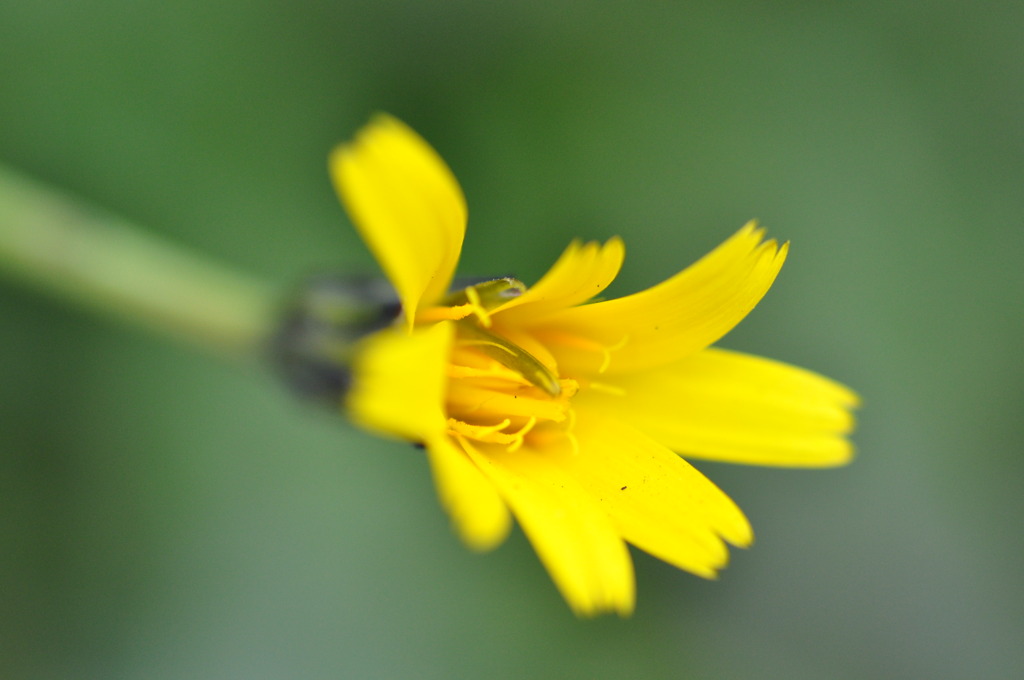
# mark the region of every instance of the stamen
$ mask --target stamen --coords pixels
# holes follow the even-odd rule
[[[428,308],[417,313],[416,318],[416,323],[429,323],[448,320],[458,321],[474,313],[473,305],[467,304],[452,306],[441,306]]]
[[[570,430],[565,432],[565,435],[569,441],[572,447],[573,451],[573,456],[578,456],[580,452],[580,447],[578,439],[574,433]]]
[[[536,416],[531,416],[525,425],[516,432],[510,434],[514,437],[514,441],[506,447],[509,453],[517,451],[522,445],[526,436],[538,422]]]
[[[493,361],[489,367],[477,367],[454,363],[449,363],[446,368],[446,374],[449,378],[462,379],[471,379],[484,386],[493,385],[495,389],[506,389],[532,385],[520,374],[502,365],[494,365]]]
[[[620,397],[626,396],[626,392],[623,388],[608,384],[599,382],[591,382],[586,386],[591,390],[602,393]]]
[[[525,350],[518,346],[469,322],[463,321],[458,323],[460,342],[475,347],[482,353],[518,373],[531,383],[553,396],[559,396],[561,389],[557,376],[546,366]]]
[[[560,422],[565,421],[566,399],[554,399],[534,386],[510,390],[508,386],[495,388],[475,380],[456,380],[450,382],[446,398],[447,413],[464,420],[470,418],[475,422],[493,423],[505,418],[524,419],[534,416],[543,421]]]
[[[451,432],[454,434],[482,441],[494,441],[496,434],[500,436],[500,431],[511,422],[507,419],[496,425],[492,426],[483,426],[470,424],[456,418],[448,418],[447,424]]]
[[[510,276],[485,282],[451,292],[436,306],[420,311],[416,317],[417,323],[427,323],[445,320],[460,320],[472,315],[477,317],[484,327],[491,327],[490,312],[508,301],[521,295],[526,289],[526,285]]]
[[[629,342],[629,336],[626,335],[617,343],[609,347],[602,347],[603,361],[597,372],[603,374],[607,370],[611,362],[611,353],[623,348]]]
[[[489,426],[473,425],[454,418],[449,418],[447,422],[450,433],[459,438],[466,438],[486,443],[505,445],[507,451],[513,452],[519,449],[523,444],[526,436],[538,422],[536,417],[530,417],[524,425],[514,432],[503,432],[503,430],[511,425],[511,420],[506,419],[495,425]]]
[[[576,414],[571,408],[566,410],[566,416],[561,423],[547,423],[541,422],[530,434],[530,444],[537,449],[546,449],[562,451],[567,447],[572,455],[578,455],[580,451],[580,444],[575,432]]]
[[[490,328],[492,324],[488,311],[483,307],[480,296],[475,287],[469,287],[464,291],[475,316],[479,319],[480,323],[486,328]]]
[[[543,334],[544,339],[549,343],[600,354],[602,359],[598,369],[598,373],[605,373],[610,366],[612,358],[611,354],[628,344],[630,337],[626,335],[616,343],[609,346],[603,345],[591,339],[576,334],[546,330]]]
[[[568,423],[565,429],[565,435],[568,439],[572,447],[574,456],[578,456],[580,452],[580,447],[578,439],[574,433],[576,422],[576,415],[574,409],[568,409]]]

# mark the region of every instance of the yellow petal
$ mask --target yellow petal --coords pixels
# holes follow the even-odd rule
[[[597,353],[582,353],[571,347],[561,352],[552,348],[562,372],[586,374],[607,370],[612,373],[626,372],[668,363],[710,345],[734,327],[757,303],[769,289],[784,261],[788,245],[779,248],[774,240],[762,242],[764,231],[751,222],[708,255],[670,279],[645,291],[618,299],[577,307],[552,314],[534,324],[540,333],[548,334],[556,345],[566,334],[587,338],[611,349],[610,362]]]
[[[750,524],[734,502],[698,471],[669,449],[613,417],[600,413],[589,413],[581,406],[574,431],[579,443],[579,453],[561,451],[551,454],[552,458],[583,485],[610,515],[627,541],[663,560],[698,575],[711,577],[726,564],[728,557],[722,538],[738,546],[748,546],[752,540]]]
[[[418,306],[438,301],[447,290],[453,276],[463,241],[467,217],[465,199],[452,173],[435,151],[413,131],[395,118],[381,114],[359,132],[355,140],[334,150],[330,157],[330,170],[336,188],[354,224],[396,289],[411,328]]]
[[[353,365],[353,382],[346,399],[346,407],[353,421],[371,430],[420,442],[431,442],[446,430],[446,417],[443,410],[444,396],[447,382],[446,368],[455,330],[450,322],[441,322],[408,334],[392,327],[366,338],[359,346]]]
[[[634,573],[628,550],[603,509],[572,477],[540,453],[521,448],[513,453],[497,446],[475,447],[468,442],[463,442],[469,455],[496,486],[510,507],[566,601],[578,615],[589,616],[608,611],[616,611],[623,615],[631,614],[635,599]]]
[[[784,466],[822,467],[844,464],[852,457],[853,447],[845,437],[854,427],[850,410],[858,404],[857,396],[845,387],[812,372],[762,358],[710,347],[672,364],[632,375],[610,376],[604,381],[622,394],[593,391],[576,396],[578,400],[627,421],[675,451],[687,456],[739,463]]]
[[[520,296],[512,299],[493,312],[496,323],[514,326],[520,320],[539,316],[583,303],[601,293],[614,279],[621,268],[624,256],[624,244],[616,236],[603,245],[595,242],[584,243],[572,242],[552,267],[537,283]]]
[[[461,537],[468,546],[477,550],[488,550],[503,542],[510,528],[510,514],[490,480],[484,476],[463,450],[455,445],[446,435],[427,442],[427,450],[440,500],[450,516]]]

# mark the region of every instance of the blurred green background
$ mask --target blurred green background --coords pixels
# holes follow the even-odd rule
[[[359,433],[339,419],[296,402],[268,373],[226,363],[6,282],[0,287],[0,676],[12,678],[851,678],[1008,678],[1024,666],[1021,562],[1024,254],[1024,5],[1017,3],[732,3],[436,2],[132,1],[37,2],[10,0],[0,4],[0,160],[146,226],[153,232],[286,286],[312,271],[376,271],[337,203],[325,174],[325,153],[380,109],[402,117],[439,149],[465,186],[471,215],[461,274],[512,274],[535,281],[571,238],[625,237],[628,261],[611,294],[629,293],[678,271],[755,216],[793,248],[773,292],[722,345],[794,362],[845,381],[864,395],[856,462],[845,470],[809,471],[699,465],[748,512],[759,538],[716,582],[705,582],[637,553],[639,604],[633,619],[575,620],[519,533],[493,554],[476,556],[458,544],[434,497],[424,459],[416,450]]]

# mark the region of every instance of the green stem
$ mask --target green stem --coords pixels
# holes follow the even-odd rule
[[[73,301],[173,335],[212,350],[233,355],[253,354],[261,350],[273,329],[278,301],[269,286],[149,235],[124,220],[108,215],[0,165],[0,270]]]

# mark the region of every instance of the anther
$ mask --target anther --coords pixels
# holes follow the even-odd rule
[[[468,321],[464,320],[458,323],[460,341],[475,348],[482,353],[521,375],[528,381],[552,396],[560,396],[562,389],[557,377],[551,370],[530,353],[517,345]]]

